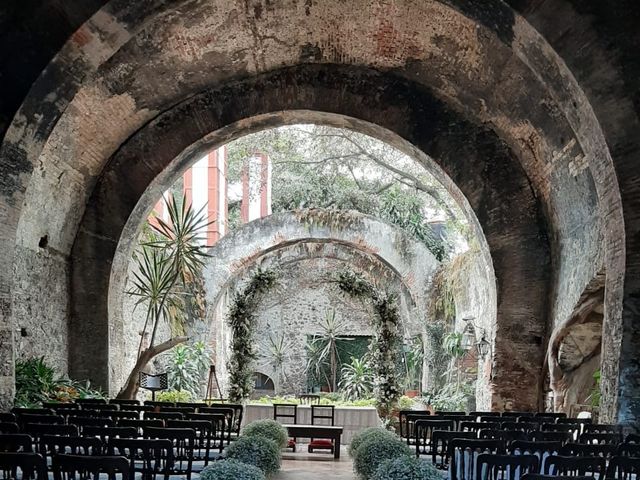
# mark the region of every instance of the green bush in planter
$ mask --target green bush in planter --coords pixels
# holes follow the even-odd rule
[[[381,463],[371,478],[371,480],[442,480],[442,474],[437,471],[431,462],[413,457],[402,456],[400,457],[386,460]]]
[[[232,459],[251,465],[255,466],[264,472],[265,475],[269,475],[278,471],[280,467],[281,454],[279,446],[272,440],[259,436],[240,436],[237,440],[232,443],[225,449],[224,454],[225,458]]]
[[[266,480],[264,473],[257,467],[232,459],[229,459],[216,462],[204,468],[200,475],[201,480]]]
[[[359,476],[366,480],[370,480],[383,461],[404,456],[409,457],[413,455],[412,451],[398,436],[378,436],[374,435],[364,440],[357,448],[354,453],[353,459],[354,469]]]
[[[249,424],[243,429],[242,434],[245,436],[260,436],[274,441],[280,448],[284,448],[287,444],[288,436],[287,430],[279,423],[273,420],[267,419],[262,420],[257,420]]]
[[[366,440],[370,438],[398,438],[395,434],[381,427],[370,427],[360,431],[353,436],[350,443],[348,447],[348,452],[349,456],[353,458],[355,457],[355,453],[361,444]]]

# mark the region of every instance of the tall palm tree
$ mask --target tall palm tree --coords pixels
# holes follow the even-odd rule
[[[182,297],[189,294],[187,286],[189,280],[199,275],[206,256],[204,238],[200,233],[213,222],[207,222],[204,207],[196,212],[183,196],[180,202],[172,194],[167,203],[168,221],[157,218],[157,224],[149,222],[153,233],[150,241],[143,242],[135,255],[136,269],[132,281],[132,288],[126,292],[137,298],[136,305],[147,305],[146,318],[138,353],[137,361],[129,375],[125,385],[117,397],[127,399],[136,397],[139,386],[139,374],[154,357],[189,339],[184,336],[177,336],[156,346],[156,339],[159,323],[164,320],[170,321],[172,308],[180,305]],[[143,350],[141,341],[150,330],[149,346]]]

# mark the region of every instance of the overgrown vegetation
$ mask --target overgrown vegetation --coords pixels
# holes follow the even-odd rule
[[[315,125],[298,125],[268,130],[243,137],[228,145],[229,159],[228,177],[231,182],[240,180],[247,159],[258,151],[269,155],[273,165],[272,179],[273,211],[278,212],[306,208],[323,208],[339,210],[354,210],[371,215],[398,226],[426,245],[438,259],[443,259],[451,253],[454,241],[453,237],[433,228],[429,221],[428,212],[441,212],[440,216],[446,218],[446,231],[467,235],[467,225],[459,220],[463,217],[443,186],[411,159],[396,149],[372,137],[347,130]],[[230,204],[230,217],[239,217],[239,202]]]
[[[15,407],[22,407],[33,408],[41,406],[42,402],[71,402],[76,399],[91,398],[104,398],[104,394],[98,389],[92,388],[89,382],[78,382],[56,373],[55,369],[46,363],[43,356],[39,358],[33,357],[26,359],[17,359],[15,363],[15,372],[16,392],[14,401]]]
[[[190,345],[177,345],[166,357],[166,370],[168,374],[168,386],[170,390],[174,390],[180,392],[185,391],[193,398],[197,398],[202,396],[202,386],[210,367],[211,361],[211,354],[210,350],[204,342],[195,342]]]
[[[374,380],[374,387],[373,391],[378,414],[385,425],[391,427],[397,419],[395,415],[398,400],[401,395],[398,379],[397,364],[400,342],[399,328],[400,318],[397,302],[395,295],[380,291],[362,276],[351,270],[345,270],[340,272],[337,279],[338,285],[343,292],[366,301],[371,301],[376,314],[372,319],[373,335],[368,356],[372,368]]]
[[[254,345],[254,336],[256,325],[256,314],[255,309],[259,302],[261,296],[276,283],[276,273],[272,270],[265,270],[257,269],[245,287],[239,292],[235,293],[230,305],[226,320],[230,327],[232,335],[231,346],[231,356],[228,364],[229,378],[230,385],[228,395],[230,402],[244,402],[252,393],[254,386],[254,362],[257,357]]]

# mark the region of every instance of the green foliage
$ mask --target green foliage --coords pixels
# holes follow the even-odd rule
[[[354,469],[359,476],[365,480],[371,479],[384,460],[395,459],[402,456],[409,457],[413,457],[413,452],[405,442],[395,435],[389,437],[375,436],[371,436],[360,443],[354,452],[353,459]]]
[[[356,400],[368,398],[371,394],[373,389],[373,376],[371,368],[369,367],[367,359],[360,359],[352,357],[351,364],[342,367],[342,378],[340,382],[340,388],[346,398],[350,400]]]
[[[426,336],[425,349],[426,361],[431,377],[431,383],[430,387],[436,391],[442,388],[446,380],[445,375],[450,358],[444,347],[444,340],[447,333],[444,321],[427,322],[425,326],[427,335]]]
[[[173,402],[171,403],[180,402],[189,402],[193,401],[193,397],[189,391],[184,390],[180,391],[176,390],[169,390],[157,392],[155,397],[156,401],[165,402]]]
[[[135,306],[146,305],[147,311],[144,331],[151,330],[150,347],[155,344],[155,338],[159,322],[163,319],[168,319],[170,323],[173,317],[172,312],[178,311],[184,304],[184,297],[194,294],[189,289],[189,285],[200,276],[201,269],[207,256],[203,247],[202,231],[209,224],[204,213],[204,207],[196,212],[184,197],[179,202],[173,194],[166,203],[169,216],[168,222],[156,217],[157,225],[150,222],[151,232],[146,241],[142,242],[138,251],[133,254],[136,265],[133,275],[132,286],[127,293],[138,298]]]
[[[449,356],[455,359],[463,357],[467,352],[462,348],[461,343],[463,335],[462,333],[450,332],[444,336],[443,343],[443,347]]]
[[[412,236],[426,245],[427,247],[439,261],[443,260],[447,253],[445,246],[441,240],[436,237],[429,223],[425,220],[424,205],[424,201],[416,195],[406,194],[408,193],[397,185],[394,185],[383,194],[381,204],[378,213],[381,218],[401,228],[407,232]]]
[[[475,395],[475,391],[474,383],[460,383],[459,385],[455,382],[446,383],[441,389],[435,390],[434,393],[423,392],[424,403],[429,404],[437,410],[444,411],[463,411],[467,409],[469,398]]]
[[[404,353],[404,372],[405,376],[403,384],[405,389],[408,390],[419,389],[421,384],[424,359],[424,345],[422,336],[418,335],[411,339]]]
[[[201,393],[201,387],[209,370],[211,362],[211,353],[204,342],[196,342],[191,345],[178,345],[167,355],[168,359],[167,368],[169,388],[178,391],[185,391],[195,398],[199,397]]]
[[[280,449],[277,443],[272,440],[259,436],[240,436],[237,440],[231,443],[224,451],[225,458],[232,459],[257,467],[268,476],[278,471],[280,467],[281,458]]]
[[[259,362],[261,367],[267,368],[271,376],[274,380],[274,387],[276,395],[280,393],[280,385],[287,380],[284,365],[290,357],[290,353],[294,345],[292,341],[282,332],[275,334],[269,332],[268,337],[259,344]]]
[[[437,258],[443,258],[450,250],[447,240],[435,236],[429,224],[424,220],[426,209],[440,211],[448,218],[447,227],[457,231],[466,229],[463,216],[442,185],[413,160],[394,148],[374,138],[351,131],[323,126],[299,125],[268,130],[247,136],[228,144],[229,160],[228,178],[231,182],[239,181],[247,158],[259,151],[268,154],[273,163],[272,186],[274,212],[306,208],[323,208],[339,210],[354,210],[381,218],[401,228],[428,247]]]
[[[200,480],[266,480],[264,473],[257,467],[232,459],[227,459],[221,461],[213,462],[203,469],[200,475]]]
[[[37,407],[44,401],[70,402],[79,398],[105,398],[100,390],[92,389],[88,381],[83,383],[57,375],[55,369],[47,364],[43,358],[32,357],[24,360],[18,358],[15,363],[16,387],[16,392],[14,403],[16,407]]]
[[[360,446],[367,440],[371,438],[380,438],[384,439],[389,438],[394,438],[397,436],[390,431],[379,427],[368,427],[354,434],[349,445],[347,450],[350,457],[354,458]]]
[[[599,407],[601,399],[601,370],[599,369],[594,372],[593,376],[594,382],[594,386],[590,394],[587,399],[593,407]]]
[[[347,406],[356,407],[372,407],[376,405],[375,399],[371,398],[356,400],[348,400],[342,397],[342,395],[338,393],[323,393],[319,393],[320,397],[319,405],[326,405]],[[266,404],[268,405],[276,403],[295,404],[301,404],[300,398],[288,396],[263,396],[261,397],[250,401],[251,404]]]
[[[288,438],[287,430],[279,423],[273,420],[267,419],[253,421],[243,429],[242,434],[249,437],[254,436],[260,436],[266,438],[275,442],[280,448],[284,448],[287,444]]]
[[[412,409],[416,402],[411,398],[407,396],[403,395],[399,400],[398,402],[398,406],[400,410],[407,410]]]
[[[374,396],[377,402],[377,409],[380,417],[386,425],[391,427],[393,422],[397,420],[394,414],[400,394],[397,371],[397,361],[400,345],[399,325],[400,319],[396,296],[380,291],[363,277],[350,270],[345,270],[338,274],[338,285],[342,291],[358,298],[372,302],[376,314],[372,319],[373,335],[368,356],[374,375]]]
[[[345,321],[337,318],[335,314],[335,310],[328,310],[323,320],[320,324],[320,333],[312,337],[307,343],[307,360],[306,371],[319,379],[324,375],[326,382],[334,393],[337,389],[338,383],[338,371],[341,360],[338,345],[339,341],[349,340],[344,334],[347,325]],[[328,367],[328,376],[326,371]]]
[[[443,476],[433,465],[430,461],[413,457],[402,456],[397,458],[392,458],[381,462],[379,466],[372,477],[372,480],[442,480]]]
[[[257,269],[244,289],[234,295],[227,316],[227,321],[232,331],[231,350],[231,355],[228,366],[230,386],[229,393],[229,399],[233,402],[241,402],[246,400],[253,391],[254,383],[253,379],[254,371],[253,363],[257,356],[254,347],[254,334],[256,326],[255,310],[262,294],[272,288],[276,281],[276,275],[274,271]]]

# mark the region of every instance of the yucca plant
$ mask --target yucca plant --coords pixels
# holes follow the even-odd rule
[[[325,317],[320,325],[321,332],[313,337],[307,345],[308,353],[307,366],[306,370],[315,374],[318,379],[321,375],[325,366],[329,365],[330,377],[327,379],[332,392],[337,391],[337,380],[338,366],[340,362],[340,358],[337,344],[338,340],[351,340],[343,335],[346,328],[346,322],[337,318],[335,314],[335,310],[327,310]]]
[[[266,367],[272,374],[274,381],[275,394],[279,396],[282,383],[287,381],[286,374],[284,367],[289,358],[294,345],[289,338],[285,336],[284,332],[275,335],[270,333],[266,339],[259,344],[259,365],[264,368]]]
[[[350,400],[355,400],[367,398],[371,395],[373,388],[373,376],[372,371],[367,362],[367,358],[359,359],[352,356],[350,365],[346,365],[342,368],[341,375],[340,387],[346,398]]]
[[[187,283],[198,275],[207,255],[203,247],[204,239],[201,235],[203,230],[213,222],[208,222],[204,213],[205,207],[196,212],[183,196],[181,202],[172,194],[167,202],[168,222],[156,217],[156,223],[148,222],[152,232],[150,240],[142,242],[139,249],[134,255],[136,266],[132,281],[132,287],[126,292],[137,298],[136,306],[146,305],[146,319],[138,352],[138,359],[117,398],[127,399],[136,397],[139,386],[139,374],[154,357],[188,340],[186,336],[176,336],[162,343],[156,345],[156,339],[159,323],[164,320],[171,323],[171,314],[181,303],[185,295],[189,295]],[[150,330],[149,347],[142,349],[142,340]]]

